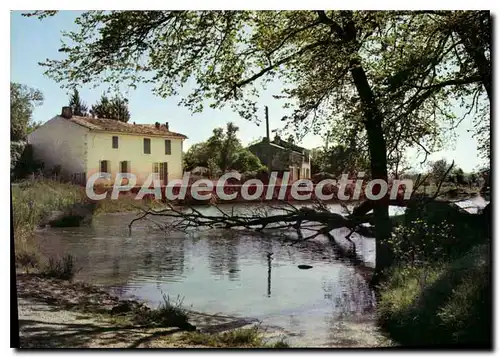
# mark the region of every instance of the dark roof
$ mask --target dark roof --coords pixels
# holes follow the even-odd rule
[[[291,151],[301,155],[304,155],[310,152],[310,150],[304,148],[290,143],[282,140],[280,138],[276,138],[272,141],[270,142],[265,138],[263,138],[260,142],[254,143],[249,146],[249,148],[254,146],[261,145],[265,145],[277,148],[281,150],[287,151]]]
[[[297,145],[281,139],[282,138],[276,137],[275,137],[273,141],[273,143],[288,149],[301,153],[306,152],[306,153],[310,151],[309,150],[300,146]]]
[[[169,131],[165,125],[160,125],[158,129],[154,124],[135,124],[122,122],[118,120],[87,117],[73,116],[67,120],[92,130],[102,131],[117,132],[133,134],[151,135],[169,137],[175,137],[183,139],[188,138],[184,135],[179,133]]]

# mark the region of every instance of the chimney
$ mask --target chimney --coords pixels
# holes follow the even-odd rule
[[[169,131],[169,122],[166,122],[165,125],[166,130]]]
[[[158,129],[160,128],[160,123],[159,122],[155,122],[155,128]]]
[[[64,106],[63,108],[62,106],[61,116],[67,119],[71,119],[72,117],[72,108],[68,106]]]
[[[265,106],[265,110],[266,128],[266,134],[267,142],[270,142],[269,123],[269,117],[268,108],[269,107]]]

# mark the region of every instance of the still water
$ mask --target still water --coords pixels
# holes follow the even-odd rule
[[[195,235],[173,234],[166,235],[148,221],[136,222],[129,236],[128,224],[136,215],[134,213],[101,215],[96,217],[91,227],[43,229],[37,233],[43,251],[49,255],[72,254],[76,260],[76,266],[81,269],[75,278],[98,285],[119,296],[136,298],[157,307],[164,293],[172,298],[182,297],[184,306],[196,311],[258,319],[265,326],[279,327],[290,344],[297,346],[321,347],[326,346],[375,346],[382,341],[374,320],[375,298],[360,270],[345,259],[339,258],[335,249],[325,237],[299,245],[294,245],[263,235],[222,230],[210,230],[199,232]],[[373,239],[353,236],[358,253],[368,266],[373,266],[375,258],[375,244]],[[334,234],[340,243],[347,232],[335,229]],[[313,269],[303,270],[296,267],[302,264],[311,265]],[[341,212],[340,207],[331,206],[330,210]],[[390,208],[393,215],[402,209]]]

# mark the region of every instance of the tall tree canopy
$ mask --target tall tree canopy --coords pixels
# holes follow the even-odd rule
[[[62,60],[45,60],[46,74],[65,86],[93,82],[98,85],[103,82],[134,86],[140,83],[152,83],[156,94],[165,97],[177,94],[180,86],[191,83],[194,90],[180,102],[195,111],[201,111],[206,100],[215,108],[229,104],[246,119],[256,120],[258,89],[279,77],[283,84],[282,91],[275,96],[286,101],[285,107],[294,107],[292,113],[283,119],[301,135],[310,129],[318,133],[326,126],[334,128],[338,137],[349,138],[371,156],[371,177],[387,180],[389,164],[408,147],[417,146],[427,154],[440,143],[442,129],[455,125],[459,119],[455,118],[451,110],[453,103],[460,103],[469,111],[478,110],[484,102],[484,118],[489,119],[489,101],[491,97],[490,18],[488,11],[415,11],[318,11],[95,11],[83,13],[77,20],[78,30],[66,33],[68,40],[60,50],[66,55]],[[382,269],[390,264],[391,256],[386,243],[391,234],[387,203],[374,208],[377,243],[377,268]]]
[[[91,113],[99,118],[112,119],[118,120],[124,122],[128,122],[130,118],[130,114],[128,108],[128,101],[118,96],[116,96],[110,100],[106,95],[102,95],[99,101],[94,105],[92,107]]]
[[[77,89],[74,89],[73,92],[70,97],[69,101],[69,105],[72,109],[74,115],[81,116],[86,116],[89,114],[87,105],[81,100],[79,93]]]
[[[243,147],[240,141],[237,137],[238,127],[231,122],[226,124],[226,130],[223,128],[215,128],[211,137],[205,142],[198,143],[190,147],[184,156],[184,166],[185,170],[191,170],[198,166],[208,167],[212,175],[220,174],[229,170],[236,170],[240,172],[255,172],[263,169],[263,166],[258,158],[246,148]]]
[[[33,122],[32,117],[33,111],[35,107],[41,105],[43,102],[43,95],[39,90],[17,83],[10,82],[10,96],[11,128],[11,141],[17,141],[25,139],[27,134],[28,134],[40,124]]]

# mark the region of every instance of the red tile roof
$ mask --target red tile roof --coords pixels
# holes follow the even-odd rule
[[[68,120],[91,130],[115,132],[118,132],[134,134],[149,135],[171,137],[175,137],[183,139],[188,138],[184,135],[179,133],[169,131],[163,123],[158,129],[154,124],[139,124],[127,123],[112,119],[106,119],[87,117],[73,116]]]

